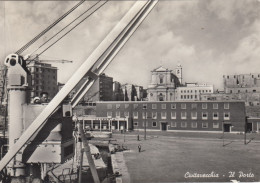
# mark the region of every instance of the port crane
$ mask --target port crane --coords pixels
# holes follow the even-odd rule
[[[147,0],[145,1],[137,1],[125,15],[98,46],[87,59],[78,69],[74,74],[57,94],[28,127],[19,137],[16,141],[11,143],[10,148],[6,155],[3,158],[0,163],[0,171],[2,171],[7,165],[17,154],[21,149],[30,144],[31,139],[44,127],[46,121],[59,107],[63,101],[67,96],[74,88],[80,81],[83,77],[87,77],[87,79],[75,95],[70,102],[71,108],[73,108],[77,105],[80,100],[87,92],[93,84],[99,75],[103,73],[103,72],[120,50],[127,41],[136,30],[139,26],[156,4],[159,1],[155,0]],[[21,72],[21,76],[26,78],[26,73],[24,70],[24,60],[19,53],[9,55],[6,59],[5,63],[8,67],[8,75],[10,78],[10,75],[18,71]],[[9,113],[10,117],[10,123],[15,123],[11,113]],[[26,83],[25,85],[19,87],[26,87]],[[10,88],[15,87],[16,86],[10,86]],[[15,71],[12,69],[16,67]]]

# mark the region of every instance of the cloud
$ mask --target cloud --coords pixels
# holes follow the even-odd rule
[[[179,63],[183,64],[184,80],[187,82],[203,82],[215,84],[217,87],[221,87],[223,74],[258,72],[259,64],[260,22],[260,10],[259,1],[255,0],[248,1],[246,0],[231,0],[227,1],[221,0],[202,0],[198,1],[160,1],[148,16],[112,62],[106,71],[106,74],[123,83],[125,82],[142,85],[147,88],[150,78],[150,71],[162,64],[169,68],[174,70],[175,66]],[[77,68],[91,53],[105,37],[135,1],[110,1],[89,19],[83,23],[67,36],[45,53],[46,55],[75,61],[73,65],[67,64],[59,65],[59,80],[64,83]],[[35,1],[15,2],[7,1],[6,6],[7,19],[8,25],[7,30],[9,51],[15,51],[31,39],[56,19],[77,3],[70,1]],[[50,33],[46,34],[46,38],[65,25],[96,1],[87,1],[85,5],[80,7],[78,12],[74,12],[71,17],[64,20],[54,29]],[[0,10],[0,24],[3,25],[3,15]],[[0,35],[1,43],[6,38]],[[31,48],[35,48],[40,44],[36,44]],[[1,51],[4,47],[0,45]],[[38,41],[43,42],[44,38]],[[0,56],[3,57],[3,50]],[[1,2],[0,7],[2,9]]]

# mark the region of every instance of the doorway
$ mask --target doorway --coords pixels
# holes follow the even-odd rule
[[[224,132],[230,132],[231,124],[224,124],[223,129],[224,127],[223,131],[224,129]]]
[[[253,127],[252,123],[247,123],[247,132],[252,132],[253,131]]]
[[[162,122],[161,125],[161,130],[163,131],[167,131],[167,123],[166,122]]]

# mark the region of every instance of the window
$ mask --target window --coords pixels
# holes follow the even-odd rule
[[[142,118],[145,119],[147,119],[147,112],[143,112],[142,114]]]
[[[176,109],[176,104],[171,104],[171,109]]]
[[[138,104],[134,104],[134,109],[138,108]]]
[[[129,117],[129,112],[124,112],[124,117]]]
[[[164,75],[160,74],[159,76],[160,82],[161,85],[163,83],[163,79]]]
[[[152,122],[152,127],[157,127],[157,122]]]
[[[166,119],[166,112],[161,112],[161,119]]]
[[[112,104],[107,104],[107,109],[112,109]]]
[[[197,104],[191,104],[191,108],[193,109],[197,109]]]
[[[143,109],[147,109],[147,104],[143,104]]]
[[[161,104],[161,109],[166,109],[166,104]]]
[[[171,127],[177,127],[177,123],[175,122],[171,122]]]
[[[215,122],[217,123],[214,122],[213,124],[213,128],[219,128],[219,123]]]
[[[176,112],[171,112],[171,119],[176,119]]]
[[[186,109],[186,104],[184,103],[181,104],[181,109]]]
[[[229,109],[229,103],[224,103],[224,109]]]
[[[207,122],[203,122],[202,124],[202,128],[208,128],[208,123]]]
[[[225,112],[224,115],[224,120],[230,120],[230,113],[229,112]]]
[[[207,109],[207,103],[202,103],[202,109]]]
[[[214,112],[213,115],[213,120],[218,120],[219,118],[219,116],[217,112]]]
[[[186,112],[181,112],[181,119],[186,119],[187,117],[186,116]]]
[[[191,114],[191,119],[197,119],[197,112],[192,111]]]
[[[110,111],[107,112],[107,117],[110,118],[112,118],[112,112]]]
[[[119,118],[120,118],[120,111],[116,111],[116,117]]]
[[[182,128],[186,128],[187,126],[187,122],[181,122],[181,126]]]
[[[218,103],[213,103],[213,109],[218,109]]]
[[[134,126],[138,126],[138,122],[134,122]]]
[[[152,112],[152,119],[157,119],[157,112]]]
[[[206,112],[202,112],[202,118],[203,120],[207,120],[208,118],[208,113]]]
[[[157,109],[157,104],[152,104],[152,109]]]
[[[143,122],[143,128],[146,123],[146,127],[148,127],[148,122],[146,121],[147,122]]]
[[[133,112],[134,119],[138,119],[138,112],[136,111]]]
[[[120,108],[120,104],[116,104],[116,109],[119,109]]]
[[[197,128],[197,122],[192,122],[191,125],[192,128]]]

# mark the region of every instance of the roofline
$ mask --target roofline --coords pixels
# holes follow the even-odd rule
[[[221,101],[183,101],[179,100],[177,101],[96,101],[96,103],[217,103],[215,102],[222,103],[246,103],[243,101],[237,100],[233,101],[235,100],[229,101],[225,100]]]

